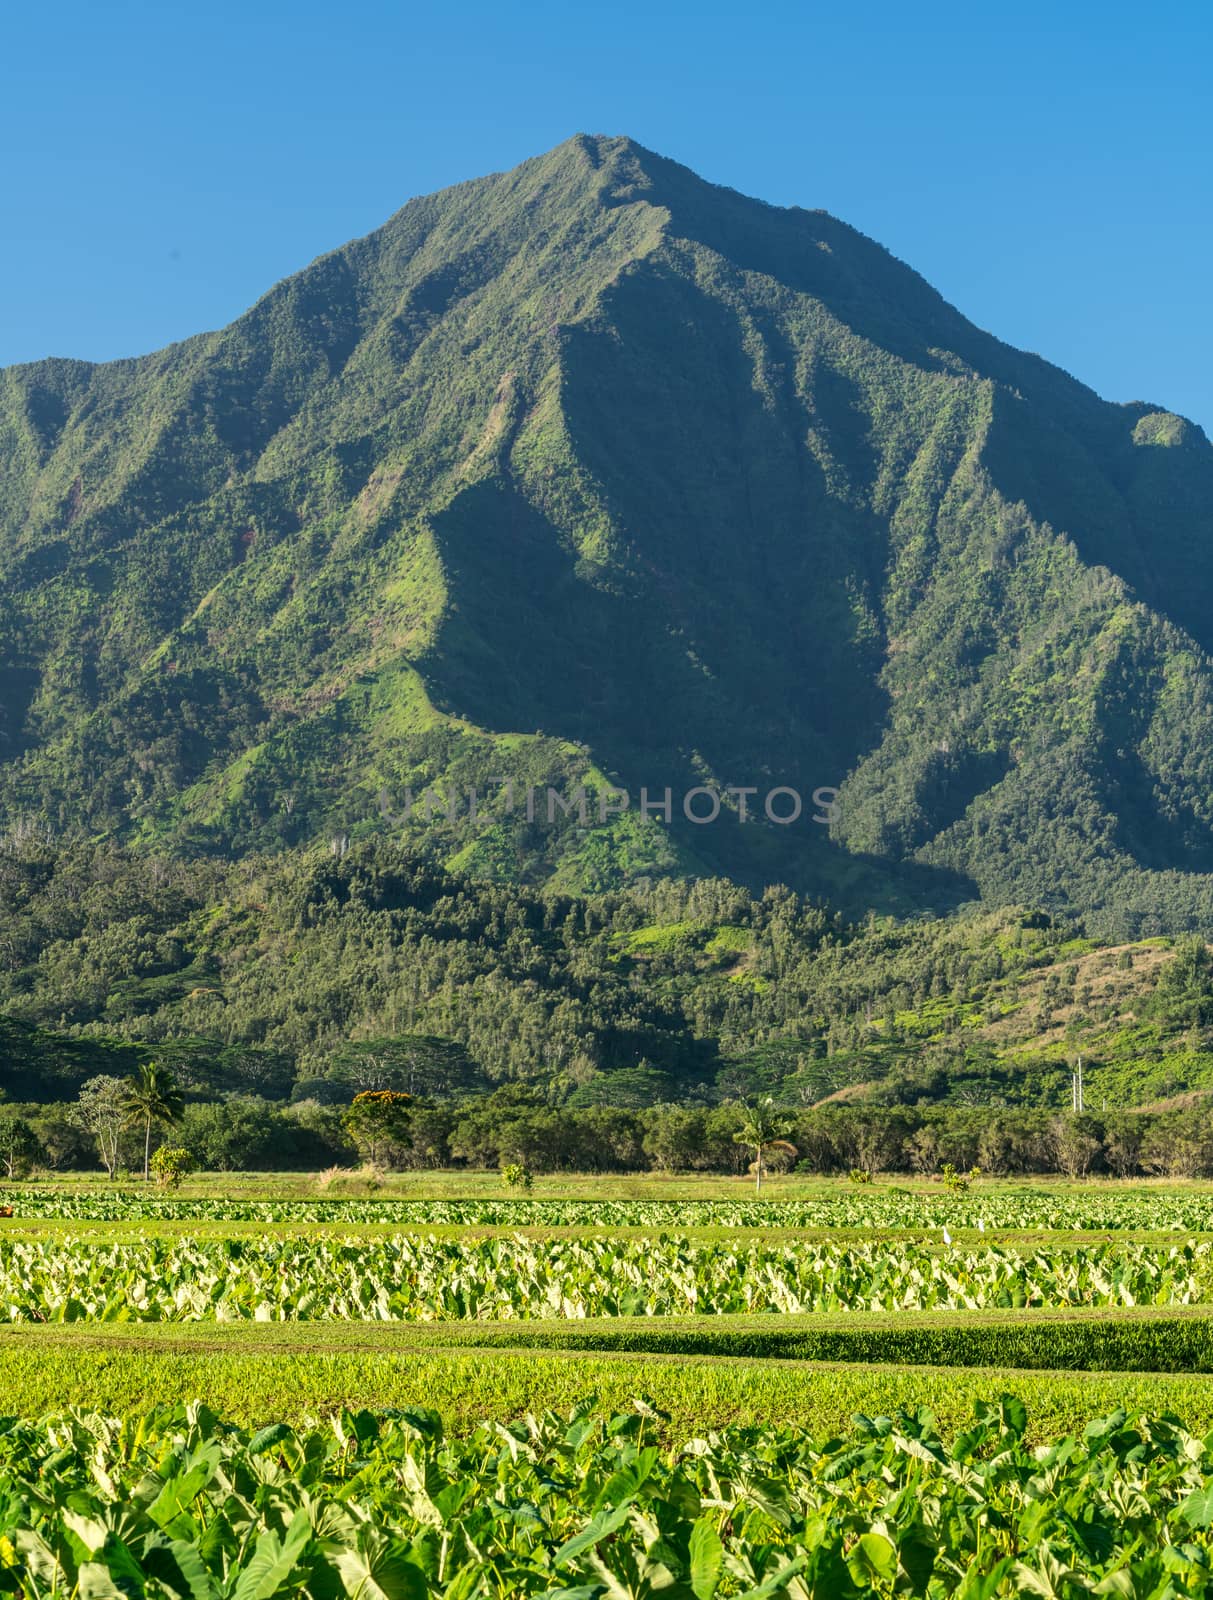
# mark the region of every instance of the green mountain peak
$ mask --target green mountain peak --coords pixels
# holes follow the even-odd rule
[[[883,248],[824,212],[776,208],[716,186],[626,138],[580,135],[517,168],[411,201],[376,232],[316,260],[227,327],[142,358],[95,365],[55,359],[0,372],[0,816],[185,852],[245,853],[384,831],[469,871],[585,888],[705,867],[827,894],[846,906],[941,907],[970,899],[1057,904],[1117,932],[1212,924],[1213,451],[1199,428],[1152,405],[1110,406],[1068,375],[983,333]],[[687,792],[753,790],[756,820],[742,825],[735,792],[710,826],[680,815]],[[802,798],[797,822],[768,821],[762,803],[777,788]],[[640,788],[671,797],[672,825],[637,811]],[[597,797],[615,784],[630,791],[627,812],[601,815]]]

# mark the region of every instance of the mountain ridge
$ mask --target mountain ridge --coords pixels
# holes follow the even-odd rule
[[[1040,358],[1010,349],[971,324],[911,269],[829,213],[772,207],[718,187],[630,141],[581,135],[517,168],[410,201],[380,228],[285,279],[231,325],[147,356],[91,367],[58,359],[0,372],[0,812],[179,849],[244,853],[383,828],[379,796],[437,784],[462,794],[507,764],[518,784],[779,785],[842,790],[833,828],[659,828],[629,815],[598,828],[443,820],[406,830],[406,843],[470,871],[593,889],[648,873],[725,869],[752,882],[783,878],[852,906],[945,907],[970,898],[1048,903],[1133,934],[1213,924],[1210,842],[1213,453],[1197,425],[1145,404],[1114,406]]]

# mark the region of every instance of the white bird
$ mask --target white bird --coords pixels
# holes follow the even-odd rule
[[[950,1246],[952,1243],[952,1237],[946,1225],[942,1230],[943,1234],[943,1239],[946,1244]]]
[[[984,1234],[985,1228],[984,1219],[979,1219],[977,1226],[978,1226],[978,1231]]]

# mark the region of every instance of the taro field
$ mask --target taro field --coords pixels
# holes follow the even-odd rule
[[[139,1185],[8,1189],[0,1244],[0,1594],[106,1600],[410,1599],[414,1596],[704,1600],[719,1596],[1177,1596],[1213,1593],[1213,1193],[1193,1187],[1001,1186],[983,1182],[958,1195],[913,1185],[821,1186],[807,1198],[755,1200],[722,1183],[719,1197],[537,1194],[523,1199],[399,1193],[344,1199],[234,1182],[232,1192],[164,1197]]]

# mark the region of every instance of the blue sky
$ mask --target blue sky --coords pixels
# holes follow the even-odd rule
[[[1213,119],[1209,104],[1213,9],[1194,0],[1153,7],[1117,0],[975,5],[928,0],[790,5],[520,4],[407,5],[379,0],[250,0],[200,5],[9,0],[0,30],[0,137],[4,153],[4,248],[0,252],[0,364],[54,354],[101,358],[138,353],[232,319],[281,276],[382,221],[412,195],[517,163],[578,131],[626,133],[713,179],[777,203],[826,207],[908,260],[977,323],[1062,365],[1112,400],[1154,400],[1213,427],[1213,323],[1208,306],[1213,233]]]

